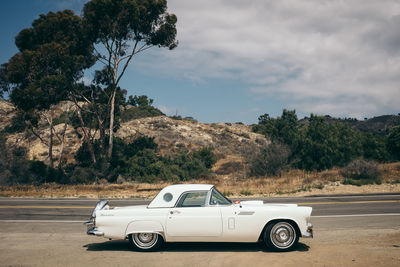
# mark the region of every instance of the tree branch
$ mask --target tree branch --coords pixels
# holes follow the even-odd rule
[[[150,48],[154,47],[154,45],[150,45],[148,46],[145,44],[139,49],[138,50],[135,54],[137,54],[146,50]]]
[[[48,147],[49,146],[48,143],[47,143],[41,138],[39,134],[38,134],[33,130],[33,126],[31,123],[29,128],[34,135],[45,145]]]
[[[108,39],[107,42],[106,41],[105,46],[107,50],[109,55],[108,58],[108,64],[106,64],[106,65],[111,67],[111,63],[112,51],[111,47],[109,46]]]
[[[122,71],[118,78],[117,79],[116,84],[115,82],[115,86],[117,86],[120,80],[124,74],[134,54],[135,56],[136,52],[137,54],[136,49],[139,42],[139,40],[136,40],[134,47],[135,48],[133,48],[131,53],[127,59],[127,61],[126,61]]]

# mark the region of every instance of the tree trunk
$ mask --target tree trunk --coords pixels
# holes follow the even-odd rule
[[[105,144],[106,140],[105,133],[105,121],[107,121],[107,119],[101,120],[101,117],[98,110],[97,105],[95,101],[94,97],[92,97],[92,102],[88,102],[88,104],[92,105],[94,112],[95,110],[96,117],[98,124],[100,135],[100,145],[99,143],[100,153],[102,158],[105,157]]]
[[[110,160],[112,156],[113,146],[113,138],[114,130],[113,132],[114,124],[114,111],[115,103],[116,89],[117,91],[116,87],[114,87],[113,94],[111,100],[110,117],[110,123],[109,140],[109,144],[108,157]]]
[[[105,127],[103,123],[99,120],[100,129],[99,128],[100,134],[100,142],[99,149],[100,147],[100,152],[103,158],[105,155],[105,144],[106,140],[105,131]],[[101,122],[102,124],[101,126],[100,124]]]
[[[54,112],[50,111],[50,116],[48,118],[49,127],[50,127],[49,144],[49,163],[50,167],[52,168],[54,167],[53,156],[53,134],[54,136],[53,127],[53,113]]]
[[[60,155],[59,154],[58,168],[61,169],[62,165],[62,160],[64,149],[64,144],[66,128],[67,128],[68,124],[69,123],[65,122],[62,134],[61,142]]]
[[[58,168],[61,169],[62,165],[62,159],[64,151],[64,147],[65,135],[69,122],[68,113],[69,113],[71,104],[68,104],[66,121],[65,121],[62,133],[61,144],[60,153],[59,157]]]
[[[90,139],[86,128],[81,114],[80,107],[79,107],[77,102],[75,98],[74,100],[74,104],[75,102],[78,117],[80,121],[81,125],[84,135],[84,139],[88,146],[91,156],[93,163],[96,163],[96,159],[93,147]]]

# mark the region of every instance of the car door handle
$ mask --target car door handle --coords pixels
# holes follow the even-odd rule
[[[176,210],[172,211],[170,211],[170,214],[180,214],[180,211]]]

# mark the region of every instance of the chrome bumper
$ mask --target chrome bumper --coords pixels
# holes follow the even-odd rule
[[[311,223],[307,223],[307,229],[306,233],[302,234],[302,237],[305,238],[313,238],[313,225]]]
[[[100,231],[97,230],[93,222],[92,221],[88,221],[83,224],[87,226],[87,235],[104,236],[104,233]]]

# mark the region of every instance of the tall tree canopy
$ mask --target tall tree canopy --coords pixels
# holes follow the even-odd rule
[[[177,46],[176,35],[176,25],[177,19],[175,15],[167,13],[167,0],[93,0],[84,5],[83,16],[89,39],[95,43],[95,54],[98,60],[104,64],[104,68],[96,73],[95,81],[99,84],[105,86],[105,91],[109,98],[109,144],[108,157],[111,158],[113,146],[114,119],[115,103],[116,96],[119,89],[118,85],[134,55],[155,46],[172,49]]]
[[[7,64],[3,64],[1,70],[1,81],[7,84],[10,94],[11,101],[21,110],[26,113],[34,113],[41,110],[49,110],[52,105],[56,104],[60,101],[67,99],[76,82],[83,74],[83,70],[92,66],[95,62],[95,58],[92,53],[93,47],[90,41],[86,36],[82,23],[82,18],[76,15],[70,10],[56,12],[50,12],[46,15],[42,15],[32,23],[32,27],[22,30],[16,37],[15,42],[19,52],[12,57]],[[50,111],[46,117],[49,124],[50,134],[48,145],[50,165],[53,166],[52,150],[53,126],[53,115]]]
[[[92,54],[93,47],[89,41],[85,36],[80,17],[76,15],[70,10],[66,10],[55,13],[50,12],[46,15],[42,15],[32,23],[32,27],[22,30],[16,37],[15,42],[20,52],[13,56],[10,60],[7,67],[7,77],[10,83],[14,84],[10,96],[12,101],[20,108],[24,110],[39,109],[47,109],[53,104],[65,99],[73,84],[82,76],[84,70],[94,64],[94,58]]]

